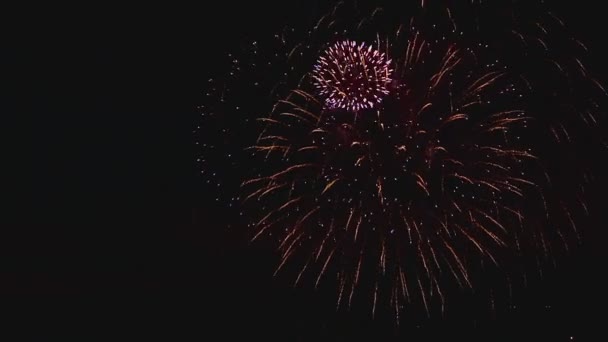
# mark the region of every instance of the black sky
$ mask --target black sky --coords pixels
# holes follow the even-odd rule
[[[176,5],[58,7],[54,5],[7,11],[2,45],[4,69],[8,75],[8,108],[3,112],[10,128],[5,142],[7,199],[0,232],[0,308],[11,318],[0,323],[16,329],[24,339],[34,336],[79,336],[86,340],[100,336],[122,339],[142,340],[162,336],[169,340],[216,340],[347,341],[391,339],[395,333],[391,322],[374,321],[365,313],[336,314],[331,301],[310,291],[293,289],[271,277],[276,260],[272,252],[234,244],[222,221],[222,212],[205,193],[200,194],[191,132],[208,78],[233,43],[244,35],[266,34],[279,24],[284,12],[310,9],[306,2],[257,4],[226,1],[180,7]],[[398,340],[421,341],[449,340],[554,341],[605,339],[605,238],[606,220],[598,214],[580,249],[545,280],[533,286],[520,297],[521,308],[500,317],[465,323],[455,319],[414,322],[412,329],[400,331]],[[592,68],[604,84],[608,84],[607,54],[604,47],[606,27],[602,2],[582,1],[554,4],[557,12],[589,47]],[[605,214],[608,203],[599,196],[594,209]],[[607,183],[599,174],[600,194]]]

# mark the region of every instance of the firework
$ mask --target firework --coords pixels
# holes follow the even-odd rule
[[[520,94],[515,86],[506,81],[504,67],[478,65],[471,54],[451,44],[431,47],[418,32],[412,32],[405,54],[398,59],[396,72],[403,85],[394,90],[376,111],[370,108],[356,120],[352,111],[336,113],[315,98],[315,94],[299,90],[281,102],[269,119],[273,120],[253,149],[280,156],[281,166],[267,175],[246,181],[246,188],[254,188],[246,198],[268,203],[265,216],[255,224],[259,235],[275,230],[279,232],[283,266],[296,250],[308,250],[311,254],[303,271],[313,263],[321,265],[316,278],[317,285],[333,258],[343,264],[338,276],[350,302],[358,282],[362,263],[376,272],[392,277],[395,291],[405,296],[415,287],[425,294],[433,290],[440,294],[439,273],[448,271],[462,286],[472,286],[464,259],[474,248],[480,256],[495,261],[494,250],[507,244],[506,228],[501,216],[509,213],[509,222],[522,213],[523,207],[514,204],[535,187],[535,183],[523,175],[523,167],[535,158],[528,150],[508,140],[517,140],[508,132],[525,126],[528,119],[521,109],[501,106]],[[417,268],[416,278],[409,272]]]
[[[398,314],[403,303],[417,301],[429,312],[431,303],[438,300],[443,309],[447,283],[454,282],[461,288],[473,288],[477,264],[501,266],[506,254],[523,255],[529,252],[550,259],[551,252],[580,237],[574,208],[586,208],[578,171],[555,170],[555,159],[564,157],[574,132],[565,129],[565,121],[587,133],[591,116],[595,119],[599,105],[572,94],[572,82],[602,87],[589,78],[579,59],[573,68],[551,53],[547,26],[536,23],[538,34],[515,28],[493,32],[491,39],[501,39],[494,48],[483,41],[481,34],[464,34],[449,8],[440,6],[442,15],[433,14],[418,20],[382,20],[377,9],[337,31],[339,20],[341,5],[317,22],[310,42],[287,46],[289,32],[276,37],[285,46],[282,59],[266,64],[289,72],[281,75],[270,88],[272,102],[259,104],[259,108],[267,108],[268,115],[255,118],[263,126],[253,145],[245,149],[252,154],[251,176],[241,183],[240,199],[245,205],[254,242],[263,238],[276,242],[281,258],[276,272],[293,265],[295,285],[310,277],[316,287],[326,278],[335,278],[338,289],[338,305],[351,305],[357,288],[371,289],[372,312],[383,298],[389,299]],[[568,190],[558,191],[553,185],[564,177],[570,177]],[[236,136],[251,134],[250,126],[244,125]],[[335,33],[324,39],[329,28]]]
[[[363,43],[358,44],[353,41],[346,40],[332,45],[320,58],[314,68],[313,77],[319,95],[326,98],[325,103],[328,108],[339,108],[354,111],[371,108],[380,103],[384,95],[388,94],[388,85],[391,81],[392,70],[390,65],[391,61],[386,58],[385,54],[373,49],[371,45],[367,46]]]

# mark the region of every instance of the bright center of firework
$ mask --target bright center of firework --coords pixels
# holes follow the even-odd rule
[[[385,54],[364,43],[358,44],[354,41],[347,40],[338,42],[326,50],[317,61],[313,71],[313,79],[320,96],[324,97],[326,105],[333,109],[359,110],[372,108],[380,103],[383,97],[389,93],[388,86],[391,81],[392,70],[390,61]]]

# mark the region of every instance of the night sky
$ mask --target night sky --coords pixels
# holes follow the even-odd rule
[[[455,313],[446,318],[418,315],[398,329],[386,316],[373,320],[367,310],[336,311],[333,291],[314,292],[310,287],[292,288],[288,280],[272,277],[278,259],[274,251],[261,245],[248,246],[226,219],[227,212],[201,184],[192,135],[207,82],[230,51],[245,36],[265,35],[282,26],[284,14],[296,11],[315,15],[315,8],[306,1],[251,3],[227,1],[196,6],[150,5],[134,8],[84,5],[80,7],[47,6],[7,11],[2,45],[3,65],[8,77],[8,109],[3,110],[10,131],[4,143],[9,174],[4,180],[8,205],[2,215],[0,237],[0,310],[10,318],[0,321],[0,337],[7,340],[11,329],[24,338],[64,336],[77,337],[84,341],[103,336],[110,340],[142,340],[161,337],[166,340],[364,341],[570,341],[605,341],[606,267],[607,180],[600,167],[596,170],[597,184],[590,199],[591,221],[584,231],[581,245],[570,256],[561,258],[557,269],[547,270],[545,279],[517,292],[516,307],[474,319]],[[589,48],[589,65],[601,83],[608,84],[603,4],[597,0],[554,4],[555,11]]]

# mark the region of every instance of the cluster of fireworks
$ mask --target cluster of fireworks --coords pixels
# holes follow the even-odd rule
[[[470,269],[474,265],[486,262],[500,267],[505,254],[523,255],[532,250],[548,258],[552,251],[580,238],[574,212],[587,207],[579,182],[567,196],[554,190],[554,176],[545,149],[558,148],[561,141],[571,136],[561,121],[547,121],[551,107],[540,94],[553,93],[555,89],[538,89],[534,77],[522,72],[478,40],[463,38],[449,9],[445,7],[450,30],[417,28],[414,21],[400,22],[393,28],[361,33],[377,15],[377,11],[330,40],[316,46],[313,65],[274,102],[267,115],[256,119],[264,126],[256,142],[246,150],[254,153],[254,175],[242,182],[240,200],[246,204],[246,217],[258,217],[249,224],[254,228],[253,241],[265,237],[277,242],[281,257],[277,272],[290,264],[297,265],[294,283],[311,276],[317,286],[324,277],[335,277],[338,285],[338,305],[351,303],[357,287],[373,288],[372,303],[375,311],[382,289],[398,313],[404,303],[419,299],[428,312],[433,298],[444,304],[444,285],[452,280],[462,288],[473,288],[475,281]],[[314,30],[323,31],[323,23],[335,24],[331,17],[320,20]],[[567,118],[582,115],[580,108],[571,105]],[[559,74],[567,73],[559,60],[551,60]],[[285,53],[290,63],[302,43]],[[530,39],[513,29],[514,35],[526,45]],[[588,124],[594,118],[592,110],[586,110],[583,119]],[[586,71],[578,59],[577,73]],[[548,48],[542,37],[533,39]],[[576,198],[575,204],[563,196]]]

